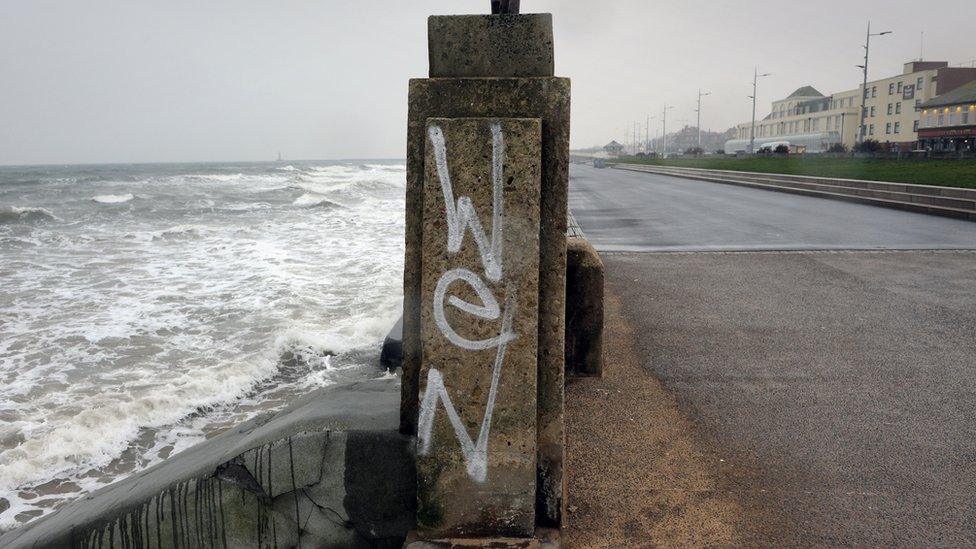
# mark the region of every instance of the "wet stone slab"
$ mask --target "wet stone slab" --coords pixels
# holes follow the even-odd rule
[[[541,143],[541,123],[539,119],[433,118],[426,122],[427,149],[423,190],[423,231],[421,293],[421,333],[420,410],[418,424],[418,527],[430,536],[532,535],[535,519],[537,412],[537,369],[539,302]]]

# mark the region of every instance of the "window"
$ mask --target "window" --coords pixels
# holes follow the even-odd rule
[[[875,133],[875,126],[876,125],[872,124],[870,125],[869,126],[869,135],[874,135]]]
[[[945,122],[945,118],[944,114],[940,112],[938,116],[938,126],[940,127],[944,126]]]
[[[921,103],[921,99],[915,99],[915,105],[916,107],[920,105]]]
[[[900,102],[895,104],[895,114],[901,114],[902,108],[902,106]]]
[[[917,81],[916,92],[921,93],[922,93],[922,89],[924,85],[924,77],[918,77]]]
[[[913,129],[914,132],[918,132],[919,128],[920,121],[915,119]]]
[[[900,134],[900,122],[895,122],[894,125],[893,132],[896,134]]]
[[[871,117],[875,117],[876,115],[876,108],[875,106],[871,106],[870,108],[870,112],[869,116]]]
[[[866,87],[865,86],[864,93],[864,98],[866,99],[870,97],[870,90]]]
[[[962,125],[967,125],[969,124],[970,116],[970,110],[969,112],[968,110],[963,112],[962,117]]]
[[[889,115],[889,116],[893,114],[893,110],[894,108],[892,103],[888,103],[887,106],[887,115]]]
[[[903,84],[900,80],[897,84],[897,93],[901,94],[903,91]]]
[[[887,123],[885,133],[890,135],[892,132],[892,125],[891,123]]]
[[[877,86],[872,86],[871,95],[872,98],[877,97]]]
[[[893,95],[895,91],[895,83],[890,83],[889,86],[889,92],[888,90],[889,95]]]

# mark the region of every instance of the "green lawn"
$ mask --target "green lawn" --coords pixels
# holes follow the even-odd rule
[[[976,188],[976,160],[907,160],[885,159],[831,158],[809,156],[777,157],[757,157],[741,158],[717,156],[715,157],[658,159],[632,158],[621,158],[612,162],[636,163],[680,167],[758,172],[883,181],[971,188]]]

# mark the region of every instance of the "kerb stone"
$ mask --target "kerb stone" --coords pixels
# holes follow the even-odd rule
[[[539,305],[539,241],[542,128],[539,119],[488,118],[429,119],[424,126],[427,139],[423,185],[423,220],[420,333],[423,361],[419,376],[421,401],[418,422],[418,528],[425,537],[531,536],[535,526],[537,415],[537,369]]]

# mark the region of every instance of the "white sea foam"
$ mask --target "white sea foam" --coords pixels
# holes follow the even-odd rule
[[[193,180],[215,182],[231,182],[238,181],[244,178],[244,173],[237,173],[235,174],[192,174],[184,176],[186,180]]]
[[[152,231],[148,234],[155,240],[166,239],[196,238],[212,232],[210,228],[206,226],[197,224],[184,224],[157,231]]]
[[[23,431],[27,440],[13,448],[0,453],[0,496],[36,479],[107,465],[122,454],[142,428],[159,427],[175,423],[193,412],[235,400],[243,395],[259,381],[274,374],[277,366],[271,361],[256,361],[251,364],[238,364],[235,368],[206,369],[177,376],[168,383],[165,391],[148,391],[144,394],[121,392],[96,395],[73,403],[78,411],[61,419],[55,427],[42,423]]]
[[[294,200],[293,205],[301,207],[341,207],[341,205],[331,200],[324,196],[312,193],[305,193]]]
[[[93,201],[102,204],[119,204],[128,202],[134,199],[134,195],[130,193],[125,193],[127,194],[115,195],[109,194],[96,196],[92,198]]]

